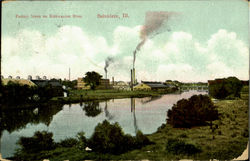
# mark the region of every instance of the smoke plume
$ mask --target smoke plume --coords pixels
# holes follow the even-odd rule
[[[104,70],[107,78],[107,69],[109,66],[114,60],[112,57],[107,57],[105,61],[105,65]]]
[[[177,13],[171,12],[147,12],[145,18],[145,23],[142,27],[140,31],[140,35],[141,41],[136,47],[136,48],[133,53],[133,69],[134,67],[134,66],[136,58],[136,54],[141,48],[145,43],[148,38],[152,38],[156,35],[166,31],[170,31],[171,30],[168,24],[168,22],[173,16],[177,15]]]

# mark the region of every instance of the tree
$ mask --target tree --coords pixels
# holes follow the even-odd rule
[[[216,108],[213,104],[213,103],[209,97],[205,95],[195,95],[193,96],[187,100],[188,99],[183,99],[177,102],[178,103],[173,105],[172,109],[168,110],[167,114],[168,116],[167,123],[172,125],[174,127],[189,128],[193,126],[197,126],[206,125],[208,121],[212,121],[218,119],[218,112]]]
[[[88,72],[84,75],[86,75],[83,79],[86,84],[86,87],[88,84],[93,91],[95,89],[97,85],[99,85],[100,80],[102,77],[100,74],[94,71],[90,72]]]
[[[39,152],[43,150],[50,150],[55,148],[55,143],[53,139],[53,133],[45,131],[39,132],[41,131],[36,131],[34,135],[35,136],[29,137],[21,137],[18,142],[18,143],[21,147],[21,150],[25,152]]]
[[[151,143],[147,137],[140,131],[138,131],[135,137],[132,137],[132,136],[128,134],[124,134],[123,130],[122,129],[118,123],[111,124],[106,120],[105,119],[102,123],[98,123],[93,134],[89,140],[88,141],[88,145],[92,150],[96,152],[103,153],[120,154],[130,150],[135,149],[142,148],[143,146],[151,144]]]
[[[215,83],[209,85],[209,94],[213,97],[219,99],[223,99],[231,97],[240,97],[240,92],[243,86],[241,82],[238,78],[234,77],[223,78],[220,82],[216,82],[215,80]]]

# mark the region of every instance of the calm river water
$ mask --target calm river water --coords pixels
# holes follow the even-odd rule
[[[169,94],[159,97],[149,98],[151,97],[141,98],[136,98],[116,99],[103,102],[88,102],[80,104],[76,104],[59,106],[35,107],[31,110],[18,110],[3,111],[0,119],[3,128],[1,130],[1,139],[0,150],[3,158],[12,156],[18,146],[16,144],[17,140],[22,136],[33,136],[34,132],[40,130],[45,130],[53,133],[53,137],[55,141],[59,141],[68,137],[75,137],[78,132],[84,131],[86,137],[90,137],[92,134],[96,125],[106,119],[113,123],[118,121],[124,132],[134,135],[137,129],[141,130],[144,134],[150,134],[154,132],[164,123],[166,123],[166,118],[167,110],[171,108],[177,101],[183,98],[188,98],[195,94],[208,94],[205,92],[189,91],[178,94]]]

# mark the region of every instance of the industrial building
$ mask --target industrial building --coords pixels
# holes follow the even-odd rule
[[[111,87],[109,79],[100,79],[99,84],[96,88],[97,89],[112,89],[112,85]]]
[[[89,84],[87,87],[86,84],[83,80],[83,78],[78,78],[77,81],[77,89],[83,89],[87,90],[91,88],[90,87]]]
[[[131,88],[129,84],[129,83],[122,81],[118,81],[113,83],[113,88],[119,90],[131,90]]]
[[[152,82],[146,81],[142,81],[141,83],[133,87],[134,90],[167,90],[168,86],[163,84],[164,83],[158,82]]]
[[[44,80],[38,79],[40,80],[30,80],[34,83],[39,87],[48,87],[50,88],[52,92],[54,97],[57,96],[63,96],[63,91],[62,84],[57,80]]]
[[[99,84],[96,88],[97,89],[112,89],[112,85],[111,87],[109,79],[100,79]],[[90,89],[90,87],[88,84],[86,87],[86,84],[83,80],[83,78],[78,78],[77,81],[77,89],[82,89],[86,90]]]

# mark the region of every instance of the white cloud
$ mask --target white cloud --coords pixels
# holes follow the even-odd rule
[[[82,28],[74,26],[62,26],[54,35],[45,35],[38,31],[21,30],[17,35],[13,36],[2,37],[2,67],[4,76],[12,75],[15,76],[19,75],[25,78],[29,75],[46,75],[50,77],[64,78],[68,78],[68,68],[71,68],[72,78],[82,77],[88,71],[96,71],[104,74],[103,68],[105,63],[105,59],[109,56],[114,56],[115,62],[108,67],[108,77],[114,76],[116,80],[130,80],[130,70],[132,66],[133,52],[137,44],[141,41],[139,37],[140,26],[131,27],[118,26],[113,33],[113,40],[112,44],[108,44],[106,38],[99,36],[89,36]],[[138,80],[144,80],[163,81],[167,79],[174,79],[182,81],[205,81],[208,79],[213,79],[219,77],[236,76],[242,79],[248,79],[248,49],[247,45],[237,38],[236,33],[220,29],[217,33],[213,34],[207,42],[200,42],[193,37],[191,33],[181,32],[173,32],[168,39],[164,39],[165,44],[158,44],[154,39],[148,40],[137,54],[136,59],[136,71]]]

